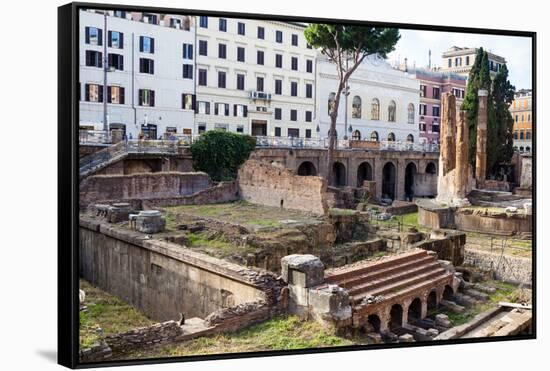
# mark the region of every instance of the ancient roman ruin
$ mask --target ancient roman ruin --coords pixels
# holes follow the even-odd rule
[[[500,292],[502,283],[529,292],[531,280],[531,258],[504,254],[508,241],[529,241],[532,230],[530,157],[518,158],[517,192],[509,192],[511,184],[485,178],[486,154],[486,93],[480,90],[475,170],[468,164],[469,128],[464,112],[457,110],[455,97],[449,93],[443,94],[440,155],[416,151],[351,148],[336,151],[334,184],[326,184],[326,150],[302,148],[258,148],[240,168],[236,180],[214,183],[206,173],[193,171],[190,148],[174,143],[122,142],[106,147],[81,146],[80,196],[80,274],[83,279],[134,307],[157,324],[104,336],[101,343],[81,350],[81,360],[86,362],[123,357],[129,351],[180,343],[217,334],[230,334],[278,316],[296,316],[305,321],[315,321],[339,336],[360,336],[366,344],[435,341],[449,339],[523,334],[531,332],[532,317],[529,296],[519,302],[508,302]],[[82,308],[86,308],[87,297],[82,294]],[[481,248],[490,240],[490,251]],[[413,214],[414,222],[405,220]],[[480,248],[473,247],[478,239]]]

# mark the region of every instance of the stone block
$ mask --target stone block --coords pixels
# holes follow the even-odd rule
[[[166,222],[160,211],[154,210],[145,210],[147,211],[142,211],[134,217],[135,219],[135,227],[137,231],[144,233],[152,234],[161,232],[164,230]]]
[[[437,314],[435,317],[435,324],[438,326],[446,328],[451,328],[452,326],[452,324],[447,315],[443,314]]]
[[[298,285],[302,287],[312,287],[320,284],[324,282],[324,265],[319,258],[309,254],[303,255],[295,254],[286,256],[281,259],[281,272],[283,280],[290,285]]]
[[[405,343],[409,342],[413,342],[415,341],[413,335],[409,334],[404,334],[400,336],[399,337],[399,342]]]

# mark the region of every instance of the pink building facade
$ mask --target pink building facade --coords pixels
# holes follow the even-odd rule
[[[436,71],[425,69],[417,69],[410,72],[420,83],[420,100],[418,112],[419,116],[419,124],[420,138],[428,143],[439,144],[439,137],[441,117],[441,100],[442,94],[449,92],[453,93],[457,99],[457,106],[460,106],[464,98],[466,87],[466,78],[457,74],[446,72]]]

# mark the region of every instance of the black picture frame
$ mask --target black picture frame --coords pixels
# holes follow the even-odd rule
[[[79,17],[78,13],[80,9],[124,10],[129,11],[178,14],[235,17],[246,19],[275,20],[301,22],[342,23],[392,27],[406,29],[513,36],[531,37],[532,59],[533,162],[533,244],[532,254],[533,294],[537,291],[536,267],[537,245],[536,215],[537,205],[536,178],[537,160],[537,93],[536,80],[537,32],[420,24],[364,21],[356,20],[290,16],[186,9],[75,2],[58,7],[58,363],[69,368],[84,368],[177,362],[181,362],[318,353],[457,344],[469,344],[504,341],[537,339],[537,296],[533,295],[533,334],[498,337],[392,344],[358,345],[294,350],[269,351],[148,359],[141,359],[80,364],[78,358],[79,330],[78,266],[79,258],[78,245],[79,181],[78,165],[79,79]]]

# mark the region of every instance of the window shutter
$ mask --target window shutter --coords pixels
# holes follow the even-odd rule
[[[124,70],[124,59],[123,55],[120,55],[120,70]]]
[[[185,94],[182,94],[181,97],[182,107],[180,108],[185,109]]]
[[[196,114],[200,113],[199,112],[198,105],[195,104],[195,96],[193,96],[193,106],[194,104],[193,108]]]
[[[85,27],[85,43],[88,44],[90,43],[90,29],[89,27]]]
[[[98,62],[98,67],[102,68],[103,66],[103,59],[102,52],[98,52],[97,54]]]
[[[139,89],[139,92],[138,97],[139,95],[138,102],[139,106],[142,106],[143,104],[143,90],[141,89]]]
[[[98,29],[98,45],[101,46],[103,45],[103,33],[102,29]]]
[[[151,90],[150,93],[151,100],[150,104],[153,108],[155,105],[155,91],[153,90]]]
[[[225,116],[229,116],[229,104],[225,104]]]
[[[205,106],[205,110],[206,114],[210,114],[210,102],[206,102]]]
[[[85,101],[90,101],[89,88],[89,84],[85,84]]]
[[[217,115],[218,115],[218,105],[216,102],[214,105],[214,114]]]
[[[103,90],[104,89],[103,85],[98,85],[99,89],[98,87],[99,92],[98,97],[98,102],[103,102],[104,97]]]
[[[125,89],[124,87],[120,87],[119,89],[120,93],[120,104],[125,104]]]
[[[233,109],[234,116],[237,116],[237,109],[238,105],[236,104],[234,104],[234,111]]]
[[[112,31],[109,30],[108,33],[108,47],[112,47]]]
[[[150,60],[150,68],[151,66],[150,73],[153,74],[154,74],[154,60]]]
[[[196,108],[196,95],[193,94],[192,97],[192,105],[191,109],[195,110]]]
[[[108,103],[112,103],[111,95],[112,93],[112,88],[113,87],[109,86],[107,88],[107,101]]]
[[[119,48],[122,49],[123,49],[124,45],[124,37],[123,39],[124,34],[123,33],[119,33],[119,44],[120,42]]]
[[[85,54],[85,62],[86,66],[90,66],[91,64],[90,51],[86,51]]]
[[[151,38],[151,52],[153,55],[154,51],[154,47],[155,43],[154,42],[154,38]]]
[[[140,36],[140,44],[139,48],[140,52],[143,52],[143,40],[144,42],[143,36]]]
[[[247,105],[244,105],[243,109],[243,113],[244,117],[247,117],[248,108]]]
[[[190,44],[188,46],[188,59],[193,59],[193,46],[194,45]]]

